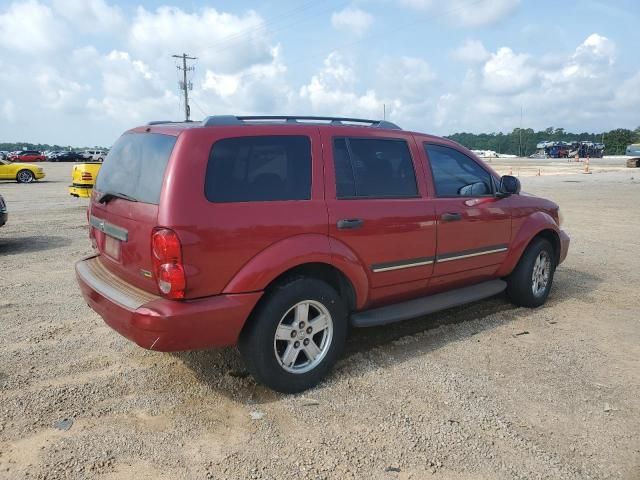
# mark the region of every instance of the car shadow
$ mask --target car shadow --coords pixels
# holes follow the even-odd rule
[[[453,341],[465,340],[484,331],[505,325],[531,314],[531,310],[514,306],[504,293],[485,300],[389,325],[351,330],[342,358],[329,376],[334,378],[344,374],[359,374],[370,369],[390,366],[438,349]],[[236,348],[223,349],[171,353],[193,372],[199,380],[218,392],[236,401],[259,404],[271,403],[286,396],[255,383],[245,368]],[[556,273],[553,289],[544,309],[579,297],[581,301],[589,301],[589,293],[597,288],[603,279],[581,270],[561,268]],[[447,333],[441,335],[428,333],[448,325]],[[367,357],[372,353],[376,354],[375,362],[371,362]]]
[[[49,235],[39,236],[15,237],[5,238],[0,235],[0,256],[5,256],[31,252],[42,251],[63,247],[71,244],[71,239],[66,237]]]

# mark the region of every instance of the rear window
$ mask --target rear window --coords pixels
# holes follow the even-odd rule
[[[120,137],[112,147],[101,168],[96,183],[96,189],[102,193],[117,193],[132,197],[141,203],[159,204],[161,189],[166,167],[177,137],[167,135],[147,133],[128,133]]]
[[[205,185],[205,194],[208,201],[221,203],[236,202],[267,201],[302,200],[310,199],[311,185],[311,147],[309,138],[305,136],[255,136],[223,139],[215,143],[212,149],[207,167]]]

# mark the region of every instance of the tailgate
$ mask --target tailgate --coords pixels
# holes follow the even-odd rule
[[[157,225],[160,198],[166,168],[176,141],[175,136],[152,133],[126,133],[118,139],[100,168],[92,195],[89,215],[90,227],[93,233],[105,267],[128,283],[152,293],[157,293],[158,289],[152,273],[151,238],[153,230]]]
[[[158,206],[153,204],[135,203],[119,199],[113,199],[106,206],[93,201],[90,211],[90,226],[96,239],[98,249],[101,254],[104,266],[127,282],[137,287],[153,293],[157,293],[157,286],[152,276],[151,241],[152,230],[157,224]],[[93,195],[94,199],[101,194]]]

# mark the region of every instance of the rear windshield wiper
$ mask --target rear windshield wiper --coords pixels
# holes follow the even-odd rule
[[[137,202],[138,200],[128,195],[118,192],[104,192],[98,200],[98,203],[105,204],[114,198],[118,198],[133,202]]]

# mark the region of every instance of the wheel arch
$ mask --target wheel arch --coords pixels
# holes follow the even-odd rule
[[[557,266],[559,262],[561,251],[561,243],[557,225],[551,216],[543,212],[536,212],[525,220],[514,237],[510,244],[509,254],[498,270],[498,275],[502,277],[507,276],[514,270],[529,245],[537,238],[543,238],[548,240],[551,244],[554,250],[555,262]]]
[[[244,293],[252,291],[266,291],[284,280],[293,276],[308,276],[325,281],[334,288],[346,301],[346,306],[350,311],[362,308],[368,300],[369,282],[365,269],[356,259],[355,255],[344,245],[337,245],[329,240],[327,236],[312,234],[306,234],[288,238],[272,245],[255,256],[240,269],[223,289],[223,293]]]

